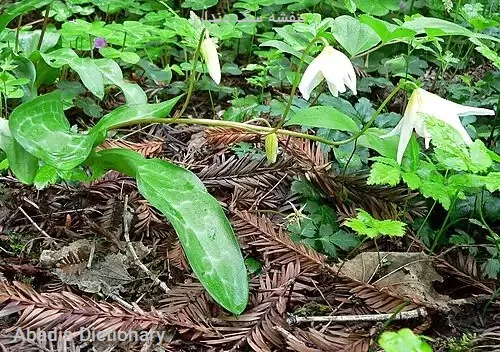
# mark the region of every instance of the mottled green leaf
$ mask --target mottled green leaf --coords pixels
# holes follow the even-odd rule
[[[101,120],[90,130],[89,135],[96,135],[96,145],[100,144],[104,139],[107,131],[112,128],[116,128],[135,123],[139,123],[149,118],[162,118],[167,117],[171,110],[182,96],[182,95],[161,103],[136,105],[130,106],[122,106],[114,110],[110,113],[101,118]]]
[[[92,136],[75,133],[70,130],[70,125],[63,112],[62,93],[57,91],[33,99],[17,107],[12,113],[9,120],[9,126],[12,134],[18,143],[29,153],[55,168],[65,170],[69,170],[81,164],[88,156],[93,147],[94,138]]]
[[[10,130],[8,121],[4,119],[0,119],[0,150],[4,151],[7,157],[10,168],[15,176],[22,182],[26,184],[32,184],[38,169],[38,159],[29,153],[13,138]]]
[[[99,159],[101,163],[107,164],[112,168],[136,178],[139,191],[152,205],[158,209],[167,217],[177,233],[193,271],[202,284],[215,300],[225,308],[235,314],[239,314],[245,309],[248,299],[248,282],[246,269],[239,245],[230,224],[217,200],[209,194],[201,181],[190,171],[163,160],[155,159],[145,159],[139,154],[133,151],[118,149],[99,151]]]

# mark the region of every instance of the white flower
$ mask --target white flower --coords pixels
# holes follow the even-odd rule
[[[442,121],[458,131],[461,137],[467,145],[472,144],[472,140],[461,123],[459,116],[476,115],[495,115],[494,111],[492,110],[461,105],[442,98],[437,95],[428,92],[418,87],[412,94],[410,98],[403,117],[395,128],[386,135],[380,136],[383,138],[400,135],[397,154],[397,161],[400,165],[414,128],[418,135],[425,138],[425,147],[427,150],[432,137],[427,130],[425,124],[426,116],[430,115]]]
[[[216,46],[212,39],[208,36],[208,31],[206,31],[206,37],[203,41],[201,45],[200,50],[207,67],[209,75],[213,79],[216,84],[219,84],[221,80],[221,71],[219,59]]]
[[[299,85],[299,89],[305,99],[308,100],[313,89],[321,83],[323,79],[326,79],[330,92],[334,96],[338,96],[338,92],[343,93],[346,91],[346,85],[356,96],[356,75],[351,62],[348,57],[339,51],[335,50],[332,46],[325,46],[321,53],[314,59],[306,69]]]

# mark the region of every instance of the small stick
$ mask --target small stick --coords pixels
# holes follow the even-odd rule
[[[34,220],[27,214],[21,206],[18,206],[18,209],[40,233],[46,237],[52,239]]]
[[[277,331],[288,340],[302,347],[308,348],[307,347],[304,342],[303,342],[294,336],[288,331],[283,328],[284,327],[278,326],[273,326],[273,329]]]
[[[425,308],[420,308],[412,310],[401,312],[393,316],[393,313],[381,314],[355,315],[333,316],[315,316],[305,317],[297,316],[290,314],[287,318],[287,323],[291,325],[307,322],[369,322],[384,321],[391,318],[391,316],[393,320],[401,320],[412,319],[420,317],[427,317],[427,312]]]
[[[144,271],[147,276],[152,280],[154,284],[159,285],[162,290],[167,294],[170,290],[166,284],[155,276],[140,260],[131,243],[129,233],[129,223],[132,219],[132,214],[129,213],[127,209],[128,207],[128,195],[125,195],[124,202],[123,220],[124,222],[124,236],[127,246],[133,257],[135,264]]]
[[[92,265],[93,258],[95,253],[95,247],[96,247],[95,243],[95,239],[94,239],[91,245],[91,248],[87,265],[87,269],[90,269]]]

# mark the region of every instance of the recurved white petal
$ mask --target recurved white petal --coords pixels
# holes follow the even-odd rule
[[[411,123],[410,119],[404,119],[404,117],[401,121],[403,122],[401,127],[399,143],[398,142],[397,159],[398,164],[401,164],[403,156],[411,138],[414,126]]]
[[[476,115],[478,116],[491,115],[495,115],[495,111],[489,109],[473,107],[464,105],[456,104],[457,114],[460,116]]]
[[[321,64],[321,59],[319,55],[310,64],[305,71],[298,87],[304,99],[308,100],[312,91],[315,87],[319,85],[324,78],[324,77],[320,70]]]

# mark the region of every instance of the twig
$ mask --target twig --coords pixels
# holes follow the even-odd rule
[[[18,206],[18,209],[40,233],[46,237],[52,239],[34,220],[27,214],[21,206]]]
[[[384,321],[392,317],[394,318],[391,320],[402,320],[418,318],[427,316],[427,312],[425,308],[419,308],[412,310],[408,311],[404,311],[397,314],[394,317],[392,313],[360,315],[326,316],[314,316],[304,317],[298,316],[291,314],[287,316],[287,323],[291,325],[307,322],[359,322],[380,321]]]
[[[277,331],[284,337],[289,341],[293,341],[296,344],[303,347],[307,348],[307,347],[304,342],[303,342],[294,336],[288,331],[282,327],[280,326],[273,326],[273,329]]]
[[[135,264],[144,271],[147,276],[167,294],[170,290],[166,284],[155,276],[140,260],[130,240],[129,231],[129,223],[132,219],[132,214],[128,212],[128,195],[125,195],[124,202],[123,220],[124,224],[124,236],[127,246],[133,257]]]

